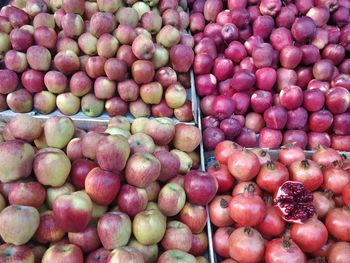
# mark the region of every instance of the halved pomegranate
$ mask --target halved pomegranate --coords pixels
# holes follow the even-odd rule
[[[274,197],[274,201],[275,207],[279,209],[283,219],[288,222],[298,223],[302,223],[313,216],[316,212],[316,208],[312,205],[313,197],[311,191],[307,190],[302,183],[293,181],[287,181],[281,185],[275,193]]]

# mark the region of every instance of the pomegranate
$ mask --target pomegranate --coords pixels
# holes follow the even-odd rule
[[[290,176],[293,181],[297,181],[302,183],[307,190],[313,191],[317,189],[322,185],[323,181],[323,175],[321,170],[318,164],[315,162],[311,160],[305,159],[305,160],[293,162],[289,167]]]
[[[215,149],[214,155],[217,162],[224,164],[227,164],[227,161],[230,156],[235,152],[242,149],[242,147],[236,143],[228,140],[221,141],[223,142],[218,143]]]
[[[299,223],[304,222],[309,218],[311,218],[316,212],[316,208],[312,205],[313,197],[312,193],[304,187],[303,183],[292,181],[287,181],[279,187],[274,196],[275,207],[278,208],[282,215],[283,219],[289,222]]]
[[[327,191],[324,192],[318,191],[314,192],[313,193],[313,206],[315,207],[318,218],[322,219],[326,216],[329,211],[335,207],[335,202],[332,197],[333,194],[331,192]]]
[[[335,161],[342,161],[342,156],[335,150],[331,148],[326,148],[322,146],[319,146],[316,151],[312,156],[312,160],[325,167],[329,166],[329,165]]]
[[[334,237],[342,241],[350,241],[350,211],[349,207],[344,207],[342,208],[335,208],[330,211],[327,215],[325,220],[325,224],[327,228],[329,233]]]
[[[234,229],[231,227],[222,227],[217,229],[214,235],[213,242],[214,249],[217,254],[225,258],[231,257],[229,255],[229,238]]]
[[[232,175],[230,173],[226,165],[225,164],[215,163],[215,164],[209,167],[208,168],[208,172],[214,176],[217,180],[218,184],[218,192],[220,193],[224,193],[228,191],[233,188],[234,183],[234,179]]]
[[[285,229],[285,225],[286,223],[281,217],[278,212],[276,208],[270,204],[267,204],[267,207],[266,214],[264,218],[257,226],[257,228],[261,234],[265,237],[270,238],[279,236]]]
[[[293,143],[291,143],[283,146],[282,146],[280,151],[278,154],[278,158],[281,163],[285,165],[289,165],[296,161],[301,161],[305,159],[305,154],[302,148],[298,146]]]
[[[256,183],[251,181],[246,181],[248,182],[240,182],[233,188],[232,195],[233,196],[244,193],[245,190],[250,184],[253,185],[254,189],[254,193],[260,196],[261,197],[263,196],[263,192],[262,191]]]
[[[289,179],[289,174],[288,169],[282,164],[283,163],[270,161],[265,164],[261,166],[259,173],[256,179],[256,181],[260,188],[272,194],[285,182]]]
[[[263,165],[270,161],[271,161],[271,157],[269,153],[266,151],[262,149],[258,148],[256,148],[252,149],[252,152],[255,153],[259,160],[260,165]]]
[[[343,202],[347,205],[349,205],[350,203],[350,183],[346,185],[343,189],[342,196]]]
[[[349,260],[350,256],[350,244],[347,242],[338,242],[334,244],[331,247],[327,256],[327,259],[329,263],[339,263],[346,262]]]
[[[230,173],[238,180],[243,181],[247,181],[251,180],[258,174],[260,167],[259,159],[258,158],[254,153],[249,150],[245,149],[238,151],[236,151],[229,157],[227,162]]]
[[[318,250],[314,252],[312,252],[312,255],[318,257],[326,257],[329,253],[331,247],[334,243],[335,242],[331,239],[328,239],[325,245],[323,246]]]
[[[336,161],[331,164],[331,166],[326,167],[323,171],[324,178],[324,182],[322,187],[331,191],[335,194],[337,195],[342,193],[345,186],[349,183],[350,183],[350,177],[349,173],[341,168],[341,163],[337,161]]]
[[[290,240],[283,238],[278,238],[272,240],[267,243],[265,253],[265,262],[268,263],[279,263],[283,262],[294,263],[306,263],[306,257],[305,255],[297,244],[291,240]]]
[[[232,199],[232,196],[228,195],[220,195],[222,196],[217,196],[213,199],[209,205],[209,210],[211,222],[216,226],[219,227],[231,226],[233,224],[233,220],[231,218],[229,214],[229,204]]]

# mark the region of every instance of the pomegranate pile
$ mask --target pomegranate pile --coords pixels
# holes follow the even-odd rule
[[[202,120],[204,129],[204,144],[207,150],[213,150],[219,141],[232,140],[243,146],[277,149],[282,145],[295,141],[301,148],[315,149],[319,144],[342,151],[350,151],[350,61],[348,57],[350,49],[350,2],[346,0],[219,0],[190,0],[190,29],[194,35],[195,47],[194,71],[196,75],[196,90],[201,99],[200,107],[204,116]]]
[[[74,115],[80,112],[90,117],[98,117],[104,112],[111,116],[124,115],[129,111],[134,118],[147,116],[162,117],[174,117],[181,121],[186,122],[193,120],[191,105],[187,91],[190,87],[190,71],[194,56],[193,48],[194,42],[193,38],[186,30],[189,24],[189,15],[187,11],[187,2],[175,0],[143,1],[103,0],[95,1],[73,0],[30,0],[26,1],[14,0],[0,9],[0,112],[7,109],[21,113],[28,112],[33,109],[42,114],[47,114],[57,109],[65,115]]]
[[[294,144],[289,144],[282,147],[277,156],[271,156],[265,151],[261,149],[248,150],[231,141],[226,140],[219,143],[215,149],[215,156],[216,162],[208,167],[208,172],[218,180],[218,193],[209,205],[209,210],[211,222],[215,227],[213,242],[215,253],[226,263],[242,262],[291,263],[317,263],[321,262],[336,263],[350,262],[350,161],[346,159],[335,150],[321,146],[307,159],[302,148]]]
[[[50,117],[45,122],[24,114],[15,116],[7,124],[1,123],[0,144],[0,262],[87,263],[107,262],[112,263],[131,263],[208,262],[203,255],[208,250],[208,237],[205,229],[207,220],[206,206],[215,196],[218,186],[215,177],[208,173],[196,170],[199,166],[199,155],[196,150],[201,140],[201,133],[195,125],[175,124],[173,120],[167,117],[151,119],[139,118],[130,123],[125,117],[119,116],[111,118],[108,126],[96,126],[87,131],[77,128],[68,117]]]

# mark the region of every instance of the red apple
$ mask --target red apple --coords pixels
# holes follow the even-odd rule
[[[74,40],[70,38],[63,36],[58,36],[58,39],[56,43],[56,52],[66,51],[70,50],[71,51],[77,55],[79,55],[80,52],[79,47],[77,41]]]
[[[85,189],[91,200],[100,205],[105,206],[109,205],[115,198],[120,188],[120,176],[111,172],[102,170],[98,166],[89,172],[86,177],[85,182]]]
[[[130,79],[131,80],[125,80],[118,83],[117,87],[118,93],[121,98],[122,99],[127,102],[130,101],[136,101],[139,96],[139,87],[134,80]]]
[[[58,226],[53,217],[53,212],[51,211],[45,211],[47,212],[43,212],[40,216],[40,221],[38,229],[36,231],[34,238],[37,242],[44,244],[54,242],[56,242],[60,240],[64,237],[66,233],[60,228]]]
[[[160,104],[152,105],[151,112],[152,110],[152,116],[157,117],[166,117],[170,118],[173,116],[174,110],[168,106],[167,101],[166,103],[165,99],[160,99],[162,100],[158,103]]]
[[[166,251],[159,257],[157,262],[160,263],[197,263],[196,258],[192,255],[186,252],[180,250],[174,249],[172,250],[168,250]]]
[[[75,189],[73,185],[69,183],[66,183],[60,187],[51,187],[47,188],[46,193],[46,204],[48,208],[52,208],[52,205],[55,199],[60,196],[62,195],[74,193]]]
[[[107,263],[107,259],[110,253],[110,251],[103,248],[100,248],[96,250],[88,254],[88,255],[85,260],[86,263]]]
[[[85,180],[89,172],[94,169],[97,165],[96,163],[87,159],[76,159],[72,164],[71,173],[70,171],[71,180],[74,186],[78,189],[84,189],[85,185]]]
[[[45,253],[42,260],[42,263],[57,263],[61,262],[72,263],[83,263],[84,259],[83,254],[81,250],[77,245],[71,244],[56,244],[52,246],[45,252]]]
[[[166,88],[171,85],[176,83],[177,81],[177,76],[175,71],[173,68],[166,66],[168,67],[162,67],[158,69],[155,76],[155,80],[160,83],[163,87],[164,88]]]
[[[149,61],[145,60],[137,60],[132,64],[131,71],[132,76],[134,80],[137,84],[145,84],[151,82],[155,74],[155,71],[153,63]]]
[[[50,68],[51,62],[51,54],[48,49],[42,46],[36,45],[29,47],[26,53],[29,66],[34,70],[42,71],[46,71]]]
[[[82,140],[82,152],[83,156],[92,160],[95,160],[96,158],[96,149],[99,144],[99,141],[107,135],[105,133],[91,131],[87,133]]]
[[[137,59],[133,53],[132,52],[132,47],[129,45],[124,45],[120,46],[117,52],[116,58],[122,60],[127,63],[128,67],[131,67],[132,65]]]
[[[66,152],[67,156],[71,161],[75,161],[75,160],[83,158],[81,146],[82,144],[82,138],[73,138],[68,144],[66,148]]]
[[[187,202],[183,208],[180,213],[180,221],[184,223],[190,228],[193,233],[201,233],[206,225],[207,219],[207,214],[206,210],[204,206],[192,204]]]
[[[58,94],[63,93],[65,90],[67,86],[67,77],[62,73],[58,71],[49,71],[45,74],[44,81],[45,85],[48,90],[53,93]]]
[[[164,215],[169,217],[177,215],[183,208],[185,204],[186,200],[186,195],[184,190],[183,187],[176,183],[167,183],[167,184],[163,186],[159,194],[158,199],[158,205],[160,210]]]
[[[116,25],[116,21],[115,17],[112,13],[106,12],[98,12],[93,15],[92,16],[90,22],[90,32],[96,36],[96,37],[100,37],[102,34],[106,33],[110,33],[115,29]]]
[[[114,97],[105,101],[105,109],[108,115],[112,117],[115,116],[122,115],[122,116],[126,114],[128,110],[128,106],[127,102],[126,102],[119,97]]]
[[[111,58],[115,56],[119,45],[118,41],[115,37],[110,34],[105,33],[100,36],[97,42],[97,54],[100,56],[107,58]]]
[[[163,92],[163,88],[160,83],[156,82],[152,82],[150,83],[149,83],[141,85],[140,90],[140,96],[143,101],[147,104],[159,104],[162,98]]]
[[[36,44],[40,46],[42,46],[48,49],[53,49],[56,45],[57,38],[57,34],[54,29],[50,28],[46,26],[39,26],[41,27],[36,27],[34,33],[34,39]]]
[[[87,74],[90,78],[95,79],[101,76],[104,76],[105,74],[104,67],[106,60],[106,58],[97,56],[92,56],[94,57],[90,57],[87,62],[85,68]]]
[[[116,58],[109,58],[106,62],[104,66],[104,68],[106,75],[110,80],[119,82],[118,85],[119,87],[119,83],[127,78],[128,74],[128,66],[126,62],[120,59]]]
[[[158,246],[157,244],[153,245],[144,245],[137,241],[136,239],[132,238],[129,241],[128,246],[131,247],[136,248],[142,254],[145,261],[146,262],[156,262],[158,257]]]
[[[17,51],[26,52],[28,48],[32,46],[34,42],[33,35],[32,33],[27,30],[18,28],[16,28],[11,31],[10,36],[11,43],[12,49],[13,49]]]
[[[192,48],[188,46],[182,44],[178,44],[178,45],[173,46],[170,51],[170,59],[173,69],[178,72],[186,72],[189,70],[193,63],[194,59],[194,53]]]
[[[205,231],[202,232],[197,234],[193,234],[192,237],[192,244],[191,248],[189,252],[190,253],[195,256],[199,256],[204,254],[207,251],[208,247],[208,237]]]
[[[116,84],[115,82],[110,80],[106,77],[102,76],[97,78],[94,83],[94,93],[96,97],[97,98],[102,100],[104,99],[108,99],[112,98],[115,94],[116,88]]]
[[[21,82],[25,89],[31,93],[35,93],[40,92],[45,89],[44,78],[45,74],[43,72],[36,70],[31,69],[23,72],[21,76]]]
[[[133,41],[137,36],[136,32],[134,28],[126,24],[120,24],[117,28],[113,33],[114,35],[122,45],[131,45]]]
[[[72,13],[81,14],[81,16],[84,12],[85,5],[83,0],[62,0],[62,6],[66,13]]]
[[[30,93],[25,89],[19,89],[15,91],[8,94],[6,98],[6,102],[9,108],[13,111],[17,113],[25,113],[31,111],[33,106],[33,99]]]
[[[13,71],[20,73],[26,70],[28,65],[27,61],[26,54],[15,50],[9,50],[5,55],[4,60],[6,68]],[[5,80],[6,79],[2,77],[2,79],[4,79]]]
[[[69,87],[72,94],[79,97],[83,96],[90,92],[92,88],[92,81],[85,72],[81,71],[80,71],[73,74],[70,80]]]
[[[165,117],[159,117],[161,118],[157,118],[149,120],[145,125],[145,133],[153,138],[154,142],[158,145],[165,145],[169,144],[172,140],[175,134],[175,126],[173,120],[169,118]]]
[[[202,137],[200,132],[198,128],[195,126],[180,123],[175,125],[175,135],[173,141],[174,146],[181,151],[190,152],[194,151],[199,145],[201,141]]]
[[[137,263],[141,263],[145,262],[143,256],[140,251],[139,252],[136,248],[125,246],[123,247],[117,248],[112,251],[108,257],[107,261],[110,262],[120,262]]]
[[[32,250],[28,247],[24,245],[17,246],[12,244],[5,243],[0,246],[0,262],[12,262],[16,263],[17,262],[26,263],[30,263],[34,262],[34,254]]]
[[[130,147],[131,151],[131,155],[132,154],[139,152],[153,153],[155,149],[155,145],[153,139],[149,136],[147,134],[141,133],[136,133],[132,135],[131,135],[128,140]]]
[[[38,209],[43,203],[45,200],[46,194],[45,190],[43,186],[37,182],[29,182],[25,183],[20,183],[16,184],[10,192],[8,198],[10,206],[11,205],[19,205],[32,206]]]
[[[176,249],[187,252],[191,249],[192,241],[192,235],[191,231],[188,226],[178,221],[171,221],[167,223],[167,228],[164,236],[161,242],[163,248],[166,250]]]
[[[75,233],[72,232],[68,233],[68,238],[70,243],[76,245],[80,247],[84,253],[88,253],[93,251],[99,247],[101,243],[99,238],[98,235],[96,225],[92,224],[91,224],[86,227],[86,229],[81,232]]]
[[[160,184],[156,181],[152,183],[145,188],[147,194],[148,200],[149,201],[155,201],[159,198],[158,197],[160,190]]]
[[[121,188],[118,195],[117,202],[120,211],[125,212],[128,216],[133,217],[138,213],[144,210],[145,210],[146,206],[147,206],[148,198],[146,190],[142,188],[138,188],[131,185],[125,184],[124,183]]]
[[[146,36],[141,34],[142,35],[139,35],[133,40],[132,45],[132,50],[135,56],[139,59],[143,59],[147,60],[152,58],[155,52],[155,47],[153,42],[152,39],[151,39]]]
[[[97,229],[98,235],[104,248],[109,250],[124,246],[128,243],[131,235],[131,221],[129,217],[125,213],[121,212],[108,212],[100,218],[98,222]]]
[[[64,50],[66,51],[61,51],[56,54],[54,58],[54,64],[57,69],[61,72],[66,75],[70,75],[79,70],[80,66],[80,62],[78,56],[71,50]]]

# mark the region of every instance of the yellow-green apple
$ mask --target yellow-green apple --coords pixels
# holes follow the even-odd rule
[[[13,112],[20,113],[24,113],[29,112],[32,110],[33,104],[33,99],[31,94],[25,89],[19,89],[17,90],[12,92],[8,94],[6,98],[6,102],[8,106]]]
[[[110,58],[115,57],[119,44],[118,40],[112,35],[107,33],[105,33],[100,36],[97,42],[97,53],[98,55],[106,58]]]
[[[162,24],[162,20],[161,16],[157,13],[152,11],[147,11],[139,18],[141,18],[140,22],[141,26],[151,33],[151,34],[155,34],[159,32],[161,30]]]
[[[59,94],[56,98],[56,104],[58,109],[65,115],[73,115],[77,113],[80,109],[80,101],[79,97],[75,96],[73,93],[69,92]]]
[[[92,220],[96,221],[106,213],[108,209],[108,206],[102,206],[97,204],[93,202],[92,219]]]
[[[136,2],[132,5],[132,9],[133,7],[137,12],[139,16],[139,18],[142,18],[142,15],[147,12],[151,10],[150,6],[147,3],[143,2]]]
[[[146,211],[142,211],[136,215],[133,221],[133,233],[138,242],[144,245],[153,245],[160,242],[165,234],[166,228],[166,218],[160,211],[154,210],[150,210]]]
[[[134,40],[132,44],[132,50],[135,56],[139,59],[143,59],[147,60],[152,58],[155,52],[155,47],[153,42],[153,40],[142,34],[140,35],[138,35]]]
[[[57,53],[54,58],[54,66],[61,72],[66,75],[70,75],[79,70],[80,66],[80,62],[78,57],[76,53],[74,51],[70,50],[64,50]]]
[[[179,184],[181,187],[184,187],[184,180],[185,176],[181,174],[179,174],[177,175],[168,181],[168,182],[175,183]]]
[[[77,55],[77,57],[80,53],[80,50],[77,41],[74,40],[70,38],[63,36],[58,36],[58,39],[56,45],[56,52],[68,51],[72,51],[65,54],[71,54],[73,53]],[[70,65],[72,65],[76,64],[71,62],[76,61],[74,55],[69,62],[73,64]],[[72,72],[68,74],[75,73],[73,72]],[[82,65],[79,65],[79,69],[80,67]],[[61,32],[63,32],[62,30]],[[74,60],[73,58],[74,56]],[[80,64],[80,61],[79,62]]]
[[[72,138],[74,134],[74,125],[72,121],[67,117],[52,116],[47,119],[44,126],[44,129],[46,141],[49,147],[52,147],[61,149],[65,147],[69,142]]]
[[[37,179],[41,184],[51,186],[58,187],[63,185],[68,177],[71,169],[71,162],[63,151],[56,148],[46,148],[39,150],[36,154],[35,159],[33,163],[33,170],[35,175]]]
[[[152,210],[156,210],[156,211],[160,212],[159,208],[156,202],[152,201],[149,201],[147,204],[147,206],[145,210],[146,211]]]
[[[94,94],[90,93],[84,95],[81,100],[81,109],[84,114],[90,117],[97,117],[103,113],[104,107],[104,101],[100,99],[97,98]]]
[[[140,96],[145,103],[150,104],[159,104],[162,98],[163,92],[163,87],[157,82],[150,82],[152,83],[144,84],[140,87]]]
[[[57,263],[61,262],[70,263],[83,263],[84,259],[83,254],[81,250],[77,245],[71,244],[55,244],[48,248],[48,249],[45,253],[42,259],[42,263]]]
[[[33,159],[34,161],[34,151],[33,147],[29,144],[23,141],[17,140],[13,140],[0,143],[0,181],[3,183],[14,181],[21,178],[27,177],[31,174]]]
[[[68,144],[66,148],[66,152],[67,156],[72,162],[78,159],[84,158],[83,157],[81,147],[82,143],[82,139],[80,138],[73,138]]]
[[[99,144],[99,142],[102,138],[106,137],[106,134],[98,132],[91,131],[87,133],[82,140],[82,153],[85,158],[90,158],[88,159],[95,160],[96,158],[96,149]]]
[[[116,21],[115,17],[112,13],[106,12],[98,12],[93,15],[92,16],[90,22],[90,32],[97,37],[100,37],[102,34],[107,33],[111,33],[116,27]]]
[[[145,133],[153,138],[154,142],[158,145],[166,145],[170,143],[174,137],[175,133],[175,125],[173,120],[169,118],[165,117],[159,117],[161,118],[156,118],[148,121],[145,125],[144,130]]]
[[[3,240],[7,243],[11,243],[15,245],[22,245],[28,242],[33,236],[39,225],[40,220],[40,216],[38,210],[33,207],[28,206],[14,205],[10,205],[3,210],[0,214],[0,234]]]
[[[115,96],[115,97],[105,101],[105,109],[106,113],[110,116],[124,115],[126,114],[128,110],[128,106],[127,102],[126,102],[119,97]]]
[[[127,24],[135,28],[137,26],[139,18],[137,13],[136,10],[130,7],[120,7],[116,13],[116,17],[119,24]]]
[[[205,231],[202,232],[197,234],[193,234],[192,237],[192,243],[190,251],[189,251],[192,255],[197,256],[203,255],[207,250],[208,248],[208,237]]]
[[[157,262],[160,263],[197,263],[196,258],[192,255],[186,252],[180,250],[174,249],[170,250],[168,250],[164,252],[159,257]]]
[[[85,260],[86,263],[107,263],[107,259],[110,253],[110,251],[104,248],[98,248],[98,249],[88,254]]]
[[[151,115],[151,109],[150,105],[147,104],[140,98],[135,101],[133,101],[129,103],[129,110],[131,114],[132,114],[134,118],[145,117],[147,117]]]
[[[44,26],[39,26],[41,27],[36,27],[34,31],[34,39],[37,45],[43,46],[44,47],[48,49],[52,49],[56,46],[57,38],[57,34],[55,30],[51,28]]]
[[[94,93],[97,99],[108,99],[112,98],[115,94],[116,88],[116,84],[115,82],[110,80],[106,77],[102,76],[104,77],[99,77],[95,80],[94,85]]]
[[[84,189],[85,187],[85,181],[87,176],[90,171],[97,167],[96,163],[87,159],[76,159],[72,164],[72,166],[70,174],[71,181],[74,186],[78,189]]]
[[[171,85],[177,83],[177,75],[175,71],[170,67],[169,66],[165,66],[158,69],[155,76],[155,80],[159,82],[164,88],[165,89]]]
[[[169,217],[177,215],[182,209],[184,207],[186,200],[186,195],[184,189],[179,184],[175,183],[167,183],[167,184],[163,186],[159,194],[158,199],[158,205],[160,210],[164,215]]]
[[[118,135],[109,135],[99,140],[96,150],[96,158],[99,165],[102,169],[114,172],[118,172],[124,169],[130,154],[130,147],[127,140],[124,136]]]
[[[200,166],[200,157],[198,152],[194,151],[190,152],[187,152],[187,153],[190,157],[192,160],[192,169],[198,169]]]
[[[144,133],[144,129],[145,125],[149,120],[148,118],[144,117],[139,117],[141,118],[137,118],[132,122],[131,127],[131,133],[133,134],[140,133]]]
[[[47,13],[40,13],[36,15],[33,20],[33,24],[34,28],[40,27],[41,26],[45,26],[50,28],[55,29],[56,24],[55,23],[54,15]],[[49,2],[51,3],[49,4],[52,10],[55,11],[60,7],[61,7],[59,3],[59,5],[54,5],[55,0]],[[61,1],[59,0],[55,1],[57,2],[57,3]]]
[[[184,103],[181,107],[174,109],[174,114],[176,118],[177,119],[182,122],[189,122],[193,120],[192,103],[191,101],[186,99],[185,103]]]
[[[192,204],[192,203],[187,202],[181,211],[179,217],[180,221],[187,225],[191,230],[194,233],[201,233],[206,225],[207,219],[207,212],[204,206]]]
[[[152,58],[152,62],[154,65],[155,69],[158,69],[167,65],[169,61],[169,51],[165,48],[162,46],[158,44],[155,44],[155,50],[154,54]]]
[[[187,152],[191,152],[195,150],[199,145],[201,141],[202,138],[200,130],[196,127],[191,125],[187,125],[182,123],[178,123],[175,127],[175,135],[173,141],[174,146],[179,150]]]
[[[136,61],[132,63],[131,69],[131,73],[134,80],[137,84],[144,84],[148,83],[152,81],[155,74],[155,71],[154,66],[152,62],[147,60],[136,60]]]
[[[85,95],[91,91],[92,87],[92,80],[88,77],[86,73],[82,71],[77,71],[79,72],[74,73],[71,78],[69,83],[69,87],[72,94],[78,97],[81,97]]]
[[[82,0],[62,0],[62,6],[65,11],[65,12],[70,13],[82,14],[81,15],[84,13],[84,6],[85,8],[84,1]]]
[[[28,65],[26,55],[25,53],[14,50],[9,50],[5,55],[4,60],[6,68],[15,72],[20,73],[26,70]],[[11,84],[14,86],[16,86],[12,84],[14,83]]]
[[[6,206],[6,201],[3,195],[1,193],[0,195],[0,213]]]
[[[128,140],[132,154],[135,153],[140,152],[153,153],[155,148],[155,145],[153,140],[151,137],[144,133],[136,133],[132,135],[131,135]]]
[[[127,214],[128,216],[133,217],[138,213],[144,210],[145,210],[146,206],[147,206],[148,198],[146,190],[142,188],[138,188],[131,185],[125,184],[121,186],[117,199],[117,203],[120,210],[121,211]]]
[[[120,0],[99,0],[97,1],[98,9],[102,12],[108,12],[115,13],[123,4],[124,3]]]
[[[180,166],[179,171],[180,173],[185,174],[191,169],[192,165],[192,160],[190,156],[185,152],[181,151],[177,149],[174,149],[170,151],[171,153],[175,154],[178,158],[180,162]]]
[[[58,71],[49,71],[45,74],[44,78],[44,82],[46,87],[50,92],[55,94],[59,94],[64,92],[67,86],[67,77],[62,73]]]
[[[81,34],[78,39],[78,43],[79,47],[84,54],[92,56],[97,54],[97,40],[99,39],[89,32],[84,32],[86,33]]]
[[[163,248],[166,250],[176,249],[187,252],[191,249],[192,241],[192,233],[188,226],[184,224],[179,221],[173,220],[175,221],[169,221],[167,224],[167,228],[164,236],[161,242]]]
[[[158,33],[156,36],[156,42],[160,44],[167,48],[169,48],[179,43],[180,39],[180,33],[178,29],[173,26],[169,25],[165,25]]]
[[[197,263],[209,263],[209,262],[207,258],[203,256],[197,256],[196,259]]]
[[[98,238],[97,228],[95,224],[91,223],[82,231],[77,233],[69,232],[68,235],[69,242],[76,245],[80,247],[84,253],[89,253],[100,247],[101,243],[99,237]]]
[[[34,236],[35,241],[40,242],[38,243],[44,244],[54,242],[56,242],[60,240],[64,237],[66,233],[58,226],[53,217],[53,212],[51,211],[46,211],[40,214],[40,222],[37,230]]]
[[[169,86],[168,86],[165,92],[165,99],[169,107],[174,108],[174,109],[179,108],[184,105],[185,102],[187,97],[187,93],[185,88],[179,83],[176,83]]]
[[[102,216],[99,220],[97,225],[97,229],[98,235],[104,248],[109,250],[124,246],[128,243],[131,235],[131,221],[128,215],[122,212],[118,212],[109,212]]]
[[[143,263],[145,262],[143,256],[140,251],[135,248],[127,246],[122,247],[118,248],[117,248],[113,250],[112,251],[108,257],[107,262],[119,262],[138,263]]]
[[[104,131],[110,135],[119,135],[125,137],[127,140],[131,135],[131,133],[127,130],[122,129],[120,128],[116,128],[112,126],[108,127],[106,127],[108,128]]]
[[[10,37],[7,33],[1,32],[0,33],[1,44],[0,47],[0,54],[4,54],[11,49],[11,42]],[[26,51],[24,50],[17,50],[20,51]]]
[[[112,127],[119,128],[123,129],[127,131],[130,131],[131,126],[130,122],[128,118],[124,116],[115,116],[111,118],[110,118],[108,123],[108,127]]]
[[[160,173],[161,166],[159,161],[154,155],[147,153],[139,152],[134,154],[128,159],[125,170],[125,177],[128,183],[134,186],[142,188],[147,186],[151,183],[157,180]]]
[[[45,189],[40,183],[36,182],[26,182],[20,183],[19,181],[13,188],[10,192],[8,198],[9,204],[12,205],[19,205],[32,206],[38,209],[44,202],[45,201],[46,193]]]
[[[63,32],[66,37],[69,37],[74,39],[80,36],[84,31],[84,22],[81,16],[77,14],[70,13],[66,13],[62,18],[61,21],[61,25]]]
[[[158,199],[158,195],[160,191],[160,183],[159,185],[158,181],[154,181],[145,188],[147,194],[148,200],[149,201],[156,201]]]
[[[34,103],[34,107],[36,110],[37,111],[42,114],[48,114],[55,110],[56,108],[56,95],[48,91],[44,91],[46,90],[39,92],[34,94],[33,103]]]
[[[28,247],[24,245],[19,245],[19,246],[11,244],[5,243],[0,246],[0,262],[4,262],[4,263],[8,262],[19,263],[34,263],[34,255],[32,250]]]
[[[29,47],[26,53],[27,59],[27,61],[29,65],[32,69],[41,71],[45,71],[49,70],[51,63],[51,54],[48,49],[42,46],[36,45]]]
[[[159,150],[161,151],[156,151],[153,153],[155,157],[159,160],[161,165],[161,169],[160,174],[157,180],[162,181],[160,182],[165,182],[176,176],[178,174],[180,167],[180,162],[179,158],[175,154],[165,150]]]
[[[3,32],[9,34],[12,30],[13,28],[8,18],[4,16],[1,16],[0,21],[0,28],[1,32]]]
[[[180,44],[173,46],[170,51],[170,58],[171,64],[174,70],[178,72],[186,72],[189,70],[193,63],[194,59],[194,52],[192,48],[186,45]]]
[[[48,5],[44,2],[46,1],[40,0],[34,0],[30,1],[27,1],[25,9],[24,9],[26,13],[32,17],[34,17],[39,13],[40,13],[48,12]]]
[[[47,188],[46,193],[46,204],[51,210],[53,202],[56,198],[62,195],[69,194],[73,193],[75,190],[74,186],[71,183],[67,182],[66,183],[59,187],[51,187]]]
[[[80,232],[84,230],[91,218],[92,214],[92,202],[89,196],[83,191],[78,191],[71,194],[63,195],[60,196],[55,199],[52,206],[54,219],[60,228],[67,232]]]
[[[87,175],[85,181],[85,190],[91,199],[91,200],[100,205],[105,206],[110,205],[116,197],[119,191],[120,187],[120,178],[119,174],[117,174],[107,171],[103,170],[97,166],[91,170]]]
[[[158,246],[157,244],[151,245],[144,245],[139,242],[134,238],[131,238],[128,244],[129,247],[132,247],[138,250],[143,256],[145,263],[149,263],[156,262],[158,257]]]
[[[218,188],[218,183],[215,177],[207,172],[203,172],[195,170],[192,170],[187,173],[185,177],[184,188],[188,199],[191,203],[199,205],[207,205],[214,197],[217,192]]]

